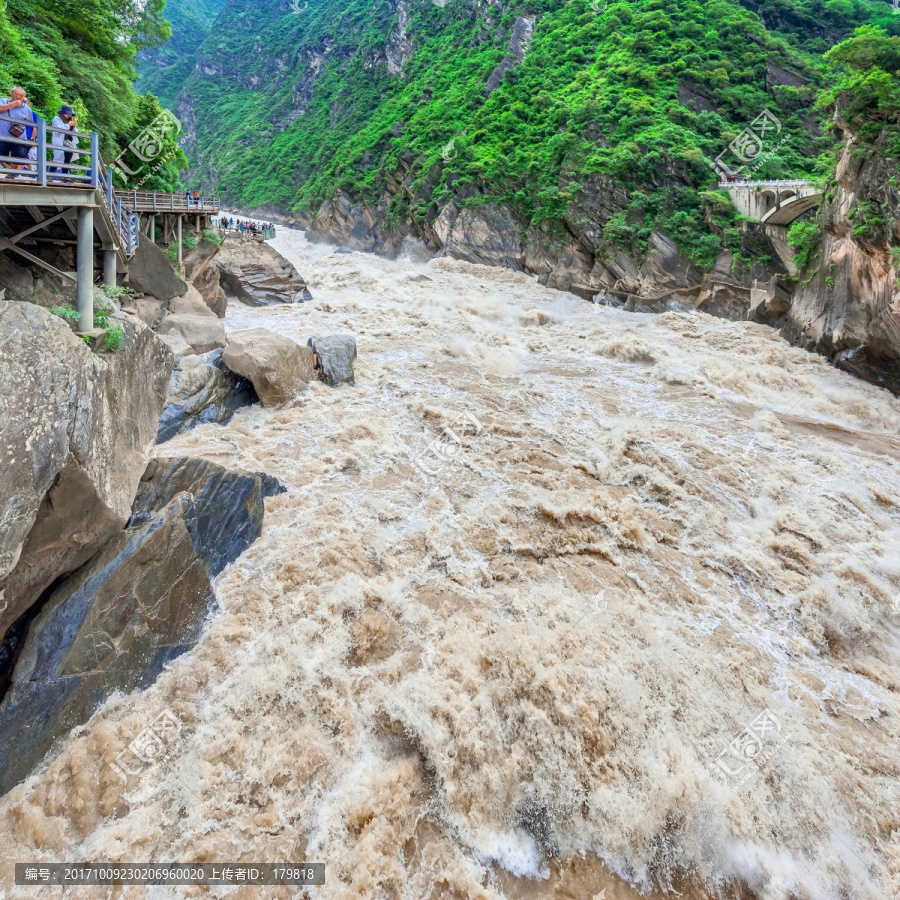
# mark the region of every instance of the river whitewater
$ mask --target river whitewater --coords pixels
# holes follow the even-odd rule
[[[137,898],[199,897],[445,900],[631,900],[666,897],[777,900],[890,900],[900,891],[900,400],[785,342],[765,326],[679,313],[648,316],[598,306],[541,286],[526,275],[445,258],[427,262],[415,253],[395,261],[307,242],[302,232],[281,227],[272,245],[294,263],[314,294],[312,303],[259,309],[230,305],[227,330],[265,327],[303,343],[314,334],[353,334],[359,343],[355,387],[313,386],[285,409],[245,408],[227,426],[204,425],[155,449],[159,456],[191,455],[279,478],[288,491],[267,500],[263,536],[215,582],[220,605],[200,641],[143,693],[115,697],[64,742],[55,758],[0,801],[1,897],[34,897],[34,887],[10,887],[14,861],[324,862],[325,887],[81,887],[51,896]],[[178,721],[177,735],[141,777],[123,781],[113,764],[122,749],[163,713]]]

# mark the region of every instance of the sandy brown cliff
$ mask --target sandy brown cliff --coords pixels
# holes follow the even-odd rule
[[[838,119],[837,126],[846,140],[821,215],[823,234],[817,253],[795,289],[785,333],[791,340],[829,356],[839,367],[890,389],[894,393],[900,392],[900,260],[895,249],[900,239],[900,161],[885,154],[886,133],[872,146],[861,146],[844,122]]]

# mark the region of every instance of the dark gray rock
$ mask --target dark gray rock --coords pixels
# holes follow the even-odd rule
[[[203,622],[214,600],[206,565],[196,551],[191,532],[195,528],[196,504],[186,494],[140,527],[120,532],[97,556],[53,591],[30,627],[14,666],[10,686],[0,707],[0,794],[9,790],[32,773],[56,740],[89,718],[96,708],[117,689],[126,692],[152,684],[168,661],[181,654],[198,640]]]
[[[187,289],[187,284],[175,274],[171,264],[162,251],[146,235],[141,235],[138,248],[129,263],[128,283],[136,292],[149,294],[161,300],[168,300],[183,295]]]
[[[351,248],[343,245],[338,247],[335,252],[341,254],[351,254],[355,251]]]
[[[222,349],[217,349],[203,356],[191,355],[178,358],[169,383],[166,405],[163,410],[157,434],[157,443],[168,441],[177,434],[201,424],[224,424],[231,420],[236,410],[260,402],[255,390],[249,380],[230,371],[222,362]]]
[[[344,384],[355,385],[353,362],[357,355],[355,339],[351,336],[345,335],[311,337],[308,341],[308,346],[312,348],[316,355],[315,365],[322,381],[331,386]]]
[[[140,484],[128,526],[134,528],[144,524],[181,493],[190,493],[196,506],[196,520],[192,532],[198,552],[205,562],[211,577],[215,577],[259,537],[261,533],[265,497],[285,491],[275,479],[255,474],[233,472],[205,460],[190,458],[177,458],[160,462]]]
[[[229,471],[205,460],[180,458],[167,461],[152,460],[140,484],[129,524],[83,567],[49,591],[37,613],[14,625],[0,650],[0,690],[4,677],[9,685],[0,707],[0,794],[29,776],[57,740],[82,723],[115,691],[127,692],[152,685],[167,663],[195,644],[216,601],[210,581],[257,539],[261,532],[265,497],[285,491],[271,476]]]

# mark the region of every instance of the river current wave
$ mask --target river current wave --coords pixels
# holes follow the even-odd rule
[[[112,698],[39,772],[0,801],[4,884],[17,860],[325,862],[328,883],[322,888],[172,888],[78,889],[84,897],[244,896],[428,900],[524,898],[635,900],[639,897],[885,900],[900,890],[900,401],[789,345],[766,327],[677,312],[648,316],[609,309],[542,287],[530,276],[453,260],[344,254],[283,227],[272,243],[308,280],[313,302],[259,309],[230,306],[227,330],[264,327],[303,343],[314,334],[352,334],[357,338],[356,387],[314,385],[283,409],[241,409],[227,426],[202,426],[157,448],[160,456],[192,455],[279,478],[288,492],[268,499],[264,535],[215,581],[220,605],[198,646],[178,659],[143,693]],[[118,753],[166,709],[181,723],[177,737],[139,779],[124,782],[113,765]]]

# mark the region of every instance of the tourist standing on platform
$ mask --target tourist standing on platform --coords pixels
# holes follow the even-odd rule
[[[8,139],[25,139],[28,127],[33,122],[32,111],[28,105],[26,93],[21,87],[13,87],[10,98],[0,98],[0,115],[20,121],[9,122],[6,118],[0,120],[0,156],[11,157],[24,161],[20,164],[6,160],[0,160],[0,167],[14,169],[27,168],[28,146]]]
[[[59,175],[68,174],[72,171],[67,167],[72,161],[74,153],[63,148],[72,147],[77,140],[72,135],[65,133],[77,130],[77,118],[72,107],[64,104],[51,122],[51,129],[58,129],[51,132],[51,145],[53,149],[53,161],[56,165],[52,171]]]

